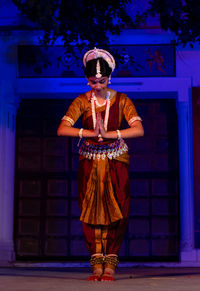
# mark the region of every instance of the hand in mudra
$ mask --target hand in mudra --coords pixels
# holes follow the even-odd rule
[[[106,136],[106,132],[104,126],[103,120],[101,116],[101,115],[100,111],[98,114],[97,112],[97,125],[98,123],[100,133],[102,137],[105,137]]]
[[[100,133],[100,127],[98,122],[96,122],[96,126],[94,130],[94,136],[97,137]]]

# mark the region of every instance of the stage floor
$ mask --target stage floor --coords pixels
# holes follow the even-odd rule
[[[88,282],[87,278],[90,272],[89,268],[25,268],[0,268],[0,291],[85,291],[89,290],[94,291],[98,290],[129,291],[160,291],[164,290],[171,291],[200,291],[200,268],[146,268],[141,267],[135,268],[118,268],[115,282]]]

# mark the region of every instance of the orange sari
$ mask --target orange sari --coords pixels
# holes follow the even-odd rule
[[[91,255],[97,253],[114,254],[118,254],[121,245],[128,220],[130,203],[129,184],[129,157],[128,153],[123,153],[118,157],[111,159],[105,158],[104,160],[100,159],[90,160],[80,155],[79,161],[78,180],[79,204],[81,211],[81,215],[80,219],[83,223],[83,230],[87,246]],[[108,124],[108,131],[121,129],[123,115],[128,122],[139,117],[132,102],[125,94],[117,93],[111,100]],[[83,115],[82,121],[84,129],[93,129],[92,113],[90,101],[84,94],[76,98],[65,115],[75,122],[82,113]],[[104,118],[105,112],[105,106],[97,107],[96,112],[101,112],[102,118]],[[97,144],[98,138],[87,139],[90,143]],[[114,140],[106,140],[100,144],[112,143]]]

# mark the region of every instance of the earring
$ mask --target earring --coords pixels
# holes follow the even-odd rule
[[[89,82],[86,84],[89,85]]]
[[[109,84],[111,84],[111,78],[109,78],[108,83]]]

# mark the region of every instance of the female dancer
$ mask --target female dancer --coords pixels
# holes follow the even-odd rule
[[[123,138],[134,138],[142,136],[144,133],[140,118],[132,102],[127,95],[115,91],[107,87],[110,82],[111,74],[115,67],[115,61],[112,55],[107,51],[96,48],[87,52],[84,56],[83,61],[85,68],[85,75],[92,90],[78,96],[71,104],[66,114],[62,119],[57,132],[59,136],[64,136],[79,137],[84,139],[79,151],[78,189],[79,193],[79,204],[81,211],[81,215],[80,219],[83,225],[83,231],[87,247],[91,256],[90,262],[93,274],[87,279],[93,281],[113,281],[115,269],[118,263],[118,254],[126,228],[128,220],[130,202],[129,185],[129,177],[128,173],[129,161],[128,148]],[[83,128],[79,129],[74,127],[75,122],[81,115]],[[126,129],[121,129],[121,125],[123,116],[127,120],[129,127]]]

